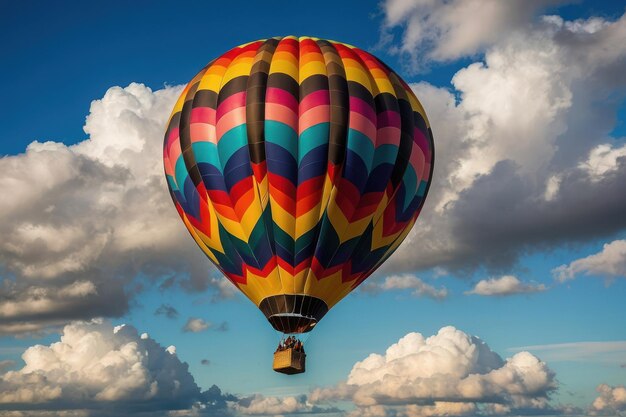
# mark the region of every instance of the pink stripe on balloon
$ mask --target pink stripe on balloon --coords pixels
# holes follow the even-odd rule
[[[170,144],[169,149],[169,158],[173,161],[175,161],[181,153],[182,151],[181,152],[180,140],[178,136],[176,136],[172,141]]]
[[[329,122],[330,118],[330,105],[318,105],[305,112],[301,113],[299,121],[299,134],[300,134],[310,127],[320,123]]]
[[[431,169],[431,165],[433,165],[429,162],[427,162],[424,167],[424,172],[422,178],[423,181],[427,181],[430,180]]]
[[[267,102],[265,109],[265,119],[270,120],[277,121],[285,124],[291,127],[294,131],[298,131],[298,117],[297,112],[293,110],[293,109],[277,103]]]
[[[307,111],[317,106],[328,105],[330,104],[330,99],[328,90],[319,90],[309,94],[303,98],[299,105],[299,109],[300,115]]]
[[[422,152],[430,158],[430,152],[431,154],[430,145],[428,141],[428,140],[421,130],[416,127],[415,129],[414,127],[414,135],[413,139],[415,144],[422,150]]]
[[[351,96],[349,100],[350,112],[357,112],[370,119],[374,124],[376,120],[376,114],[374,110],[370,104],[366,102],[361,99],[354,96]]]
[[[297,99],[288,92],[282,89],[274,87],[269,87],[266,91],[266,103],[274,103],[279,104],[291,109],[297,113],[298,109],[298,103]]]
[[[179,138],[179,127],[174,127],[176,128],[171,129],[167,137],[166,146],[167,147],[169,153],[169,148],[173,145],[171,144]]]
[[[358,131],[362,133],[368,137],[373,144],[376,139],[376,127],[372,120],[366,117],[362,114],[354,111],[350,111],[349,122],[349,128]]]
[[[216,116],[216,110],[208,107],[197,107],[192,109],[190,117],[190,123],[208,123],[215,124]]]
[[[174,170],[168,155],[164,155],[164,169],[166,174],[169,175],[173,177],[174,175],[175,170]]]
[[[207,123],[191,123],[190,126],[190,135],[192,143],[199,142],[210,142],[216,144],[217,142],[216,133],[216,129],[215,125]]]
[[[230,96],[220,103],[217,109],[216,116],[216,120],[220,119],[224,114],[228,113],[234,109],[246,106],[246,92],[244,91],[242,92],[236,93]]]
[[[401,138],[401,129],[397,127],[384,127],[378,129],[376,135],[376,147],[384,145],[389,145],[399,146]]]
[[[426,159],[424,154],[420,148],[415,148],[415,146],[412,150],[411,155],[409,161],[417,177],[417,184],[419,187],[419,183],[423,177],[424,173],[424,170]]]
[[[217,142],[219,142],[222,136],[231,129],[235,127],[246,123],[246,111],[245,107],[238,107],[225,114],[220,117],[220,112],[218,108],[218,118],[216,126],[216,130]]]
[[[174,176],[175,170],[175,166],[176,162],[181,155],[181,151],[179,138],[178,137],[170,144],[169,153],[168,151],[167,161],[169,162],[170,166],[165,165],[165,169],[168,174]]]

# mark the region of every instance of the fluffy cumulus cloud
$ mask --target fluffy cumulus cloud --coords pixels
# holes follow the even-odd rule
[[[183,331],[187,332],[198,333],[206,330],[212,327],[212,323],[208,322],[201,318],[197,318],[191,317],[187,321],[183,327]]]
[[[73,319],[86,319],[96,316],[119,316],[125,312],[137,285],[127,285],[138,275],[152,279],[175,277],[187,288],[203,289],[212,285],[221,292],[219,280],[211,281],[209,264],[187,236],[170,201],[161,167],[163,129],[171,108],[181,89],[176,87],[153,91],[141,84],[132,84],[125,88],[114,87],[108,90],[102,99],[93,101],[84,129],[89,138],[72,146],[54,142],[32,142],[23,154],[0,157],[0,188],[7,197],[0,200],[0,281],[0,333],[15,333],[39,330],[48,326],[62,325]]]
[[[452,327],[443,327],[437,334],[427,338],[418,333],[409,333],[387,349],[385,354],[372,354],[354,365],[346,381],[335,387],[315,390],[309,399],[314,402],[352,400],[357,407],[354,415],[409,415],[422,416],[506,413],[515,412],[546,411],[550,409],[548,401],[549,394],[556,389],[555,375],[546,364],[528,352],[519,352],[512,357],[504,360],[477,337],[469,335]]]
[[[29,348],[21,355],[25,365],[20,369],[0,374],[0,408],[7,410],[41,409],[50,410],[78,409],[97,410],[106,407],[121,410],[147,411],[189,408],[204,397],[188,370],[187,364],[180,361],[177,356],[146,335],[141,337],[132,326],[114,326],[104,321],[78,322],[65,326],[59,341],[48,346],[36,345]]]
[[[560,3],[554,0],[512,0],[508,1],[490,0],[453,0],[444,2],[429,0],[386,0],[382,5],[384,14],[383,43],[391,45],[391,51],[408,55],[412,58],[412,63],[424,63],[428,60],[447,61],[474,54],[516,29],[523,28],[537,12],[550,5]],[[395,39],[391,33],[397,26],[402,29],[400,39]],[[468,16],[480,16],[480,18],[468,18]]]
[[[201,318],[194,317],[190,317],[182,328],[183,333],[184,332],[199,333],[211,329],[220,332],[227,332],[230,328],[229,323],[225,321],[217,325],[209,321],[205,320]]]
[[[241,415],[256,415],[273,416],[303,414],[322,414],[326,415],[333,414],[344,414],[340,410],[334,407],[321,407],[310,403],[308,399],[307,395],[279,397],[268,397],[258,394],[241,399],[232,405],[232,410]]]
[[[479,60],[461,69],[454,75],[450,90],[422,82],[411,85],[425,108],[433,128],[437,153],[432,186],[422,214],[406,241],[381,271],[387,275],[441,266],[452,272],[469,271],[482,267],[495,274],[508,272],[522,254],[552,248],[566,243],[585,242],[608,237],[626,229],[626,216],[622,215],[626,202],[623,186],[626,180],[625,138],[612,136],[619,107],[623,103],[626,84],[626,15],[614,21],[596,18],[568,22],[557,16],[537,17],[489,42]],[[432,9],[445,10],[455,4],[455,13],[465,5],[480,3],[484,7],[539,7],[540,2],[497,2],[499,6],[487,6],[495,2],[454,1],[450,2],[389,2],[385,6],[400,7],[393,16],[413,16],[402,11],[401,6],[414,10],[424,3]],[[399,31],[407,37],[416,23],[409,18]],[[489,19],[464,19],[489,26]],[[420,49],[406,44],[413,52]]]
[[[547,287],[543,284],[537,284],[525,283],[521,281],[516,277],[511,275],[506,275],[499,278],[492,278],[478,281],[472,290],[466,292],[466,294],[471,294],[487,296],[506,296],[518,294],[541,292],[547,290]]]
[[[74,322],[64,327],[59,340],[47,346],[36,345],[26,349],[22,356],[24,366],[16,370],[0,370],[0,416],[70,416],[109,417],[122,415],[159,416],[219,416],[336,413],[339,409],[317,406],[309,403],[307,396],[268,397],[257,394],[243,397],[223,393],[216,385],[202,392],[189,371],[187,364],[179,359],[174,346],[164,347],[144,333],[140,335],[134,327],[129,325],[112,326],[108,321],[93,320],[89,322]],[[2,367],[11,368],[15,364],[2,362]],[[201,364],[209,365],[211,361],[204,359]]]
[[[606,384],[600,384],[597,388],[599,395],[593,402],[589,410],[591,415],[623,416],[626,415],[626,388],[622,385],[613,387]]]
[[[382,282],[369,282],[361,286],[362,291],[375,293],[380,291],[403,290],[410,290],[412,296],[419,297],[426,297],[438,300],[445,299],[448,295],[448,290],[444,287],[437,288],[425,282],[418,277],[412,274],[402,274],[400,275],[393,275],[386,277]]]
[[[562,282],[573,279],[580,274],[604,277],[608,279],[613,279],[619,277],[626,278],[626,240],[617,240],[610,243],[605,244],[601,252],[574,261],[567,265],[562,265],[556,268],[552,271],[554,276],[557,281]]]
[[[589,176],[593,179],[601,180],[607,173],[617,170],[620,166],[619,162],[621,159],[626,158],[626,144],[620,147],[616,147],[612,144],[601,144],[594,148],[589,153],[588,158],[580,163],[579,167],[587,172]]]
[[[179,359],[174,346],[164,347],[145,333],[141,334],[131,325],[112,326],[108,321],[94,320],[88,322],[74,322],[64,327],[60,340],[47,346],[36,345],[29,348],[21,355],[25,365],[17,368],[12,362],[0,374],[0,416],[65,416],[110,417],[122,414],[154,417],[271,415],[392,416],[498,415],[516,413],[563,413],[568,410],[553,407],[549,401],[550,394],[557,388],[555,376],[545,363],[526,351],[518,352],[510,358],[503,359],[478,338],[451,327],[444,327],[435,335],[426,338],[418,333],[409,333],[387,349],[384,354],[372,354],[355,364],[344,382],[325,388],[318,388],[307,394],[275,397],[258,394],[239,396],[224,393],[215,385],[204,392],[198,387],[186,364]],[[603,386],[597,388],[600,395],[591,408],[592,414],[611,415],[624,410],[624,388]],[[201,365],[210,365],[210,360],[203,359]]]

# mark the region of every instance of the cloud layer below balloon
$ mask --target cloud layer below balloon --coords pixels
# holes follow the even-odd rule
[[[426,338],[418,333],[409,333],[387,349],[385,354],[372,354],[354,365],[346,381],[335,387],[315,390],[310,397],[315,401],[352,400],[357,407],[353,415],[457,415],[489,413],[499,414],[523,411],[549,409],[548,396],[556,387],[555,374],[546,364],[528,352],[520,352],[505,360],[491,350],[486,343],[453,327],[444,327],[435,335]]]
[[[236,395],[224,393],[215,384],[204,392],[197,384],[186,363],[180,360],[175,345],[165,346],[130,325],[114,325],[104,319],[86,322],[74,322],[64,327],[58,340],[46,345],[35,345],[27,348],[17,369],[0,371],[0,416],[65,416],[110,417],[122,414],[154,417],[171,416],[308,415],[343,416],[380,416],[508,415],[513,414],[570,415],[583,412],[577,408],[555,404],[550,397],[558,389],[557,376],[544,361],[526,351],[520,351],[505,360],[479,338],[449,326],[428,337],[416,332],[406,334],[380,354],[375,352],[355,363],[345,380],[334,386],[322,387],[301,395],[265,396],[260,394]],[[618,415],[625,410],[624,387],[602,384],[597,388],[598,396],[589,406],[588,413],[596,415]],[[5,368],[16,368],[11,362]]]

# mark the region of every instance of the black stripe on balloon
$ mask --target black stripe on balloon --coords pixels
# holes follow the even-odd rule
[[[398,110],[401,120],[401,131],[400,142],[397,156],[393,171],[391,175],[390,181],[395,192],[400,184],[408,166],[413,144],[414,128],[415,128],[412,107],[409,101],[408,95],[398,76],[391,69],[388,76],[394,89],[397,98]]]
[[[214,109],[216,109],[217,105],[217,101],[218,95],[215,91],[209,90],[198,90],[195,95],[193,100],[193,104],[192,108],[203,107]]]
[[[225,100],[229,97],[233,95],[241,92],[246,90],[248,78],[248,75],[244,75],[232,79],[222,86],[219,92],[218,97],[217,108]]]
[[[408,166],[413,145],[413,132],[414,128],[413,115],[413,111],[409,102],[405,100],[398,100],[401,119],[401,133],[398,153],[393,171],[391,175],[390,181],[394,189],[395,190],[401,182],[405,172]]]
[[[399,108],[398,104],[397,99],[394,95],[386,92],[377,95],[374,99],[376,112],[381,113],[387,111],[393,111],[399,114]]]
[[[299,95],[299,85],[297,81],[289,75],[284,73],[278,72],[269,74],[267,85],[268,88],[278,88],[283,90],[289,93],[298,101]]]
[[[251,162],[257,164],[265,160],[264,138],[265,104],[265,100],[267,81],[270,66],[270,62],[278,43],[278,39],[269,39],[263,43],[257,52],[256,58],[260,60],[255,62],[251,69],[251,73],[247,81],[246,94],[246,125],[250,157]]]
[[[323,54],[327,69],[329,87],[330,105],[330,120],[329,155],[328,160],[335,166],[343,164],[345,159],[349,114],[349,97],[348,88],[345,71],[343,67],[341,59],[336,49],[330,42],[323,40],[318,40],[317,42]]]
[[[424,194],[420,203],[416,211],[419,212],[422,208],[425,202],[432,183],[435,161],[435,155],[434,138],[431,127],[428,127],[428,133],[427,137],[429,141],[430,151],[431,152],[429,177]]]
[[[303,80],[299,87],[300,91],[300,95],[301,101],[310,94],[321,90],[325,91],[329,89],[328,80],[328,76],[321,74],[315,74],[310,76]]]
[[[348,81],[348,86],[350,97],[354,97],[358,98],[362,100],[366,103],[369,104],[372,109],[374,109],[373,97],[371,93],[365,86],[358,82],[354,81]]]
[[[272,171],[288,180],[295,186],[297,186],[297,156],[298,150],[296,141],[296,158],[295,160],[287,150],[281,147],[270,146],[267,142],[266,147],[268,158],[268,170]],[[299,87],[298,80],[287,74],[280,72],[275,72],[268,75],[267,87],[280,89],[288,93],[294,97],[296,104],[299,103]],[[276,253],[288,263],[294,266],[295,250],[295,243],[292,239],[288,239],[281,245],[275,245],[277,250],[282,246],[285,250],[285,256]],[[299,55],[300,42],[295,42],[295,52],[296,59]],[[284,232],[289,235],[295,235],[295,222],[291,229]],[[283,38],[280,42],[290,43],[292,39]],[[298,115],[298,104],[295,105],[294,112]],[[295,196],[292,196],[293,201],[295,207]],[[275,223],[275,229],[279,227]],[[296,67],[300,68],[298,62]],[[296,135],[298,130],[296,126]]]

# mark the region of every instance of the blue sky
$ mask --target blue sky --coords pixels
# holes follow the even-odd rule
[[[617,1],[510,3],[497,15],[505,24],[496,24],[473,44],[462,43],[477,27],[448,26],[435,18],[454,20],[462,7],[477,7],[471,0],[453,0],[446,6],[399,0],[384,2],[340,1],[251,3],[232,1],[221,4],[205,2],[3,2],[0,6],[0,77],[3,83],[0,183],[7,201],[0,208],[0,233],[6,237],[0,251],[0,385],[7,393],[20,387],[1,374],[6,370],[26,373],[21,355],[29,346],[54,344],[66,323],[100,317],[114,325],[127,323],[165,347],[175,345],[177,355],[202,391],[216,385],[241,399],[258,393],[266,398],[306,395],[306,403],[265,414],[311,413],[312,390],[339,387],[370,353],[381,353],[411,331],[431,336],[447,325],[479,338],[504,359],[523,349],[544,360],[554,375],[542,389],[551,399],[539,409],[510,402],[511,412],[625,415],[626,402],[599,408],[592,405],[602,383],[615,390],[626,383],[626,307],[626,245],[625,200],[619,195],[626,188],[626,79],[624,3]],[[271,371],[271,356],[278,338],[261,313],[243,297],[220,287],[218,274],[191,243],[182,225],[176,230],[177,214],[167,200],[152,223],[142,221],[141,205],[127,202],[134,193],[146,201],[162,184],[140,180],[140,171],[159,172],[161,160],[149,160],[147,147],[126,160],[135,140],[151,139],[180,85],[185,83],[209,60],[236,45],[256,39],[285,34],[318,36],[357,45],[374,53],[402,74],[415,90],[432,122],[438,152],[436,181],[413,238],[371,280],[373,284],[348,296],[327,315],[307,341],[308,369],[304,375],[288,377]],[[363,415],[372,411],[347,394],[320,405]],[[135,180],[115,176],[121,169],[107,159],[107,139],[120,154],[119,162]],[[405,415],[416,400],[380,405],[387,415]],[[623,342],[589,353],[589,346],[544,347],[583,342]],[[204,332],[183,331],[189,318],[200,318],[211,323]],[[497,280],[512,275],[518,284],[499,290],[486,280]],[[124,230],[143,230],[149,243],[133,243]],[[163,304],[178,311],[174,319],[154,313]],[[406,34],[422,24],[422,40],[413,43]],[[133,97],[137,98],[136,122],[116,109],[133,110]],[[467,294],[482,280],[492,293]],[[228,412],[255,414],[243,401]],[[405,287],[384,282],[392,276],[406,277]],[[38,145],[23,153],[31,142],[55,141],[60,145]],[[13,404],[0,395],[0,415]],[[52,399],[37,408],[60,409]],[[138,82],[152,89],[121,89]],[[423,242],[434,243],[418,252],[409,250]],[[85,287],[74,294],[67,289],[78,282]],[[103,145],[81,145],[88,137]],[[155,228],[176,231],[164,237]],[[446,297],[432,296],[436,289],[446,291]],[[53,294],[72,294],[68,302]]]

